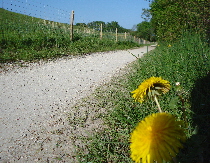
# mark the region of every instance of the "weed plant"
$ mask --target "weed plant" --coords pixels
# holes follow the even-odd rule
[[[43,59],[47,59],[59,57],[69,55],[78,55],[82,54],[102,51],[119,50],[131,48],[140,46],[138,44],[131,41],[121,41],[115,42],[115,40],[109,38],[105,38],[101,40],[98,33],[94,34],[80,33],[74,33],[74,38],[71,42],[70,38],[70,34],[68,24],[64,24],[45,20],[24,15],[7,11],[8,10],[0,9],[1,17],[2,15],[1,22],[2,24],[0,28],[1,32],[0,43],[0,63],[9,62],[13,62],[22,60],[25,61],[31,61]]]
[[[121,77],[116,78],[108,85],[103,88],[98,89],[95,96],[98,101],[98,107],[105,109],[107,113],[100,116],[104,119],[106,127],[100,132],[95,133],[92,137],[87,140],[83,140],[87,143],[86,149],[88,153],[84,154],[82,149],[78,148],[78,157],[81,162],[131,162],[130,158],[129,143],[130,134],[140,120],[152,113],[158,112],[155,103],[147,102],[141,104],[137,102],[134,102],[130,92],[136,89],[141,82],[153,76],[160,77],[171,82],[171,89],[167,94],[162,96],[159,101],[163,111],[168,112],[185,121],[186,134],[188,139],[183,148],[177,157],[177,162],[187,162],[200,161],[199,158],[207,161],[210,159],[208,153],[204,151],[210,151],[209,143],[210,137],[210,110],[209,112],[210,104],[209,100],[210,98],[210,51],[209,45],[204,42],[199,34],[193,34],[187,31],[180,40],[174,43],[162,43],[158,45],[156,49],[133,63],[130,68],[128,73]]]

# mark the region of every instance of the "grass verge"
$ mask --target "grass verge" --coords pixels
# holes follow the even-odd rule
[[[131,64],[127,72],[123,75],[121,77],[113,78],[112,82],[102,87],[97,89],[94,95],[97,102],[93,105],[101,109],[106,110],[106,113],[98,115],[98,118],[103,118],[105,127],[98,132],[93,133],[92,137],[86,138],[82,138],[86,145],[86,146],[82,148],[77,147],[78,159],[81,162],[97,163],[100,162],[131,162],[129,147],[129,140],[130,134],[139,121],[143,119],[146,116],[157,111],[155,103],[147,102],[142,104],[135,102],[132,98],[130,92],[137,88],[140,83],[151,76],[160,76],[164,79],[170,81],[171,85],[171,89],[169,93],[161,97],[159,102],[163,110],[168,112],[185,121],[186,127],[187,141],[177,157],[178,162],[190,162],[204,160],[204,162],[210,159],[207,151],[210,151],[210,148],[208,144],[210,144],[210,110],[210,64],[209,60],[210,54],[210,47],[204,42],[203,42],[199,34],[185,33],[181,39],[177,42],[168,44],[168,43],[161,44],[153,51]],[[176,82],[180,82],[180,86],[176,87]],[[86,107],[91,107],[87,101]],[[87,151],[84,155],[84,150]]]
[[[116,42],[115,39],[111,38],[110,39],[106,38],[100,39],[99,32],[90,34],[86,33],[74,33],[74,37],[72,41],[70,39],[70,34],[69,25],[61,23],[53,22],[20,14],[12,12],[2,9],[0,9],[0,13],[4,19],[1,19],[2,23],[0,27],[1,34],[0,41],[0,63],[12,62],[25,61],[33,61],[43,59],[50,59],[64,56],[73,55],[80,55],[88,53],[108,51],[115,50],[120,50],[143,46],[136,43],[132,41],[120,41]]]

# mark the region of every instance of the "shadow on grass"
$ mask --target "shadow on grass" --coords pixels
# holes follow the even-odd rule
[[[191,93],[192,111],[195,113],[193,119],[193,124],[196,129],[196,131],[194,135],[192,135],[190,139],[188,139],[186,143],[184,148],[182,149],[180,153],[179,162],[184,163],[210,163],[210,72],[207,76],[201,79],[197,80],[197,81],[194,88]]]

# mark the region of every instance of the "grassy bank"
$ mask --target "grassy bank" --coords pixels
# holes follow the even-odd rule
[[[13,62],[22,60],[25,61],[32,61],[36,60],[54,58],[69,55],[79,55],[87,53],[116,50],[129,49],[127,48],[139,47],[138,44],[131,41],[120,41],[116,42],[112,39],[105,38],[101,40],[98,33],[94,33],[90,34],[86,33],[75,33],[73,41],[70,41],[70,32],[68,24],[59,23],[45,20],[24,15],[8,11],[1,8],[0,12],[2,16],[1,20],[2,24],[0,28],[1,32],[0,43],[0,63],[9,62]],[[79,29],[79,27],[75,26],[74,29]],[[92,29],[85,29],[90,31]]]
[[[209,112],[210,104],[210,48],[201,38],[198,34],[185,33],[182,39],[174,43],[165,43],[161,44],[152,52],[131,64],[129,70],[125,75],[113,79],[112,82],[97,90],[94,96],[95,101],[99,101],[94,106],[107,111],[107,113],[98,115],[99,117],[104,119],[105,125],[106,127],[99,132],[95,133],[91,138],[83,138],[83,140],[87,145],[85,149],[77,148],[79,162],[131,162],[129,147],[129,140],[130,134],[139,121],[143,119],[146,116],[157,111],[155,104],[156,103],[146,102],[142,104],[134,102],[130,92],[136,89],[141,82],[153,76],[161,77],[166,80],[170,81],[171,89],[167,95],[160,96],[160,104],[163,110],[168,112],[185,121],[187,138],[187,141],[177,157],[177,162],[191,162],[195,161],[199,162],[201,158],[205,161],[210,159],[208,153],[210,147],[208,146],[210,138],[210,110]],[[89,102],[87,98],[82,105],[88,107],[93,107],[91,104],[92,98]],[[176,82],[180,82],[180,86],[176,86]],[[84,150],[89,151],[84,155]]]

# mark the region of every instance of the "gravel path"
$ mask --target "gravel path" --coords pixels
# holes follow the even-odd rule
[[[66,120],[66,114],[69,113],[74,117],[81,118],[84,120],[83,114],[84,110],[69,110],[78,100],[87,96],[99,85],[109,81],[114,74],[126,65],[137,59],[133,55],[141,57],[147,50],[146,46],[141,48],[125,51],[117,51],[102,53],[96,53],[81,57],[76,57],[69,59],[59,59],[39,64],[31,64],[26,67],[17,68],[6,72],[1,72],[0,77],[0,125],[0,162],[71,162],[75,162],[75,155],[73,154],[75,150],[75,145],[80,144],[79,140],[74,140],[75,134],[85,136],[89,132],[98,128],[101,121],[86,121],[86,130],[81,130],[75,125],[69,125],[69,121]],[[72,118],[76,123],[80,120]],[[149,51],[155,48],[149,47]],[[95,115],[91,111],[89,114]]]

